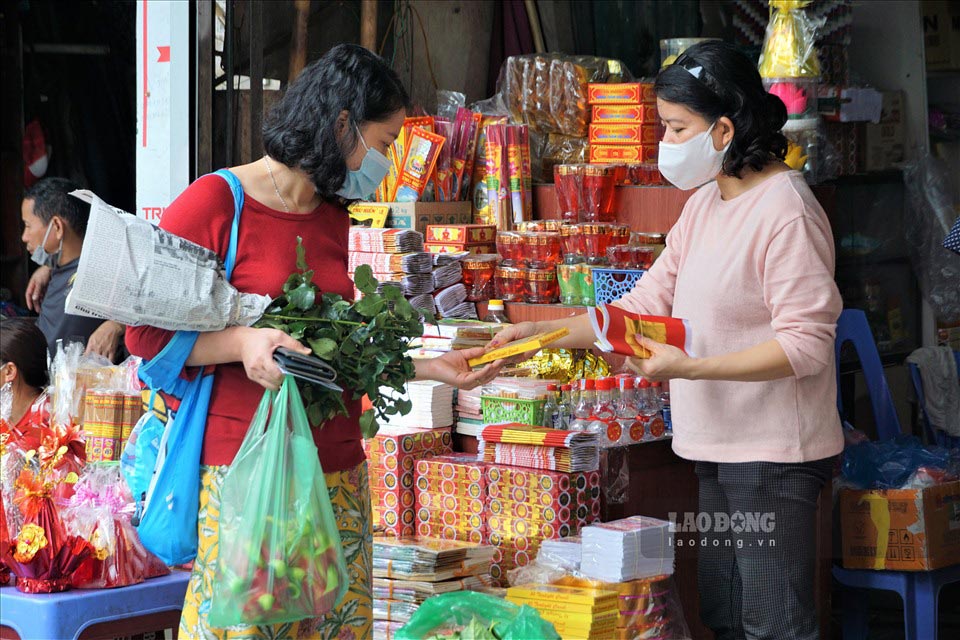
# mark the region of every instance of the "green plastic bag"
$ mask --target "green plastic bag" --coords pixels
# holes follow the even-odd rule
[[[340,537],[319,459],[302,401],[293,378],[287,375],[279,392],[265,393],[235,460],[226,473],[221,491],[219,548],[209,620],[211,626],[221,628],[236,625],[277,624],[322,615],[332,610],[341,600],[349,585]]]
[[[408,622],[394,636],[395,640],[431,640],[435,637],[486,640],[561,640],[552,623],[543,619],[536,610],[526,605],[518,606],[505,600],[481,593],[464,591],[438,595],[425,600]],[[488,635],[482,630],[493,631]]]

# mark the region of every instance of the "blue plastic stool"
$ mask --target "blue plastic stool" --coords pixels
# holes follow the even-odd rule
[[[111,589],[72,590],[53,594],[24,594],[12,587],[0,587],[0,627],[9,627],[23,640],[43,639],[76,640],[84,629],[95,624],[129,619],[163,612],[178,612],[182,609],[190,572],[174,570],[169,575],[151,579],[136,585]]]
[[[847,342],[853,344],[859,358],[869,394],[877,429],[879,440],[885,440],[901,435],[901,428],[876,345],[864,312],[857,309],[844,309],[838,319],[835,345],[837,385],[837,406],[842,418],[844,413],[840,391],[840,354],[842,346]]]
[[[842,640],[864,640],[869,637],[868,616],[868,600],[860,589],[878,589],[898,592],[904,604],[905,640],[936,640],[938,629],[938,599],[942,586],[960,581],[960,564],[936,570],[911,572],[887,571],[850,570],[837,566],[833,567],[833,576],[842,586],[842,605],[844,612],[842,623]]]
[[[931,443],[934,443],[947,448],[956,448],[960,447],[960,438],[951,436],[935,426],[930,422],[929,417],[925,409],[925,397],[922,380],[918,366],[912,363],[908,365],[910,376],[916,393],[921,416],[926,432]],[[957,370],[960,371],[960,352],[954,350],[953,354],[956,361]]]
[[[855,570],[834,566],[832,572],[835,580],[842,586],[843,618],[842,622],[843,640],[865,640],[868,636],[868,599],[858,590],[873,589],[894,591],[900,594],[904,604],[904,621],[906,640],[937,640],[938,597],[942,586],[960,581],[960,564],[933,571],[913,572],[877,570]],[[883,441],[901,434],[900,425],[875,343],[864,312],[860,310],[849,309],[842,311],[838,323],[835,347],[838,383],[837,404],[842,417],[843,411],[839,382],[840,347],[848,340],[853,344],[860,359],[876,421],[878,436]]]

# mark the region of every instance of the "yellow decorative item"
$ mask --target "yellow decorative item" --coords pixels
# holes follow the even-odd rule
[[[24,525],[17,537],[14,559],[18,562],[23,563],[30,563],[38,551],[46,547],[48,544],[44,529],[38,525],[33,523],[29,523]]]
[[[808,157],[800,146],[788,140],[788,150],[784,162],[792,169],[802,171],[806,164],[807,158]]]
[[[771,16],[766,31],[765,39],[759,62],[759,71],[762,78],[814,78],[820,76],[820,66],[815,45],[817,31],[823,26],[826,18],[812,19],[802,10],[810,4],[810,0],[770,0],[770,8]]]

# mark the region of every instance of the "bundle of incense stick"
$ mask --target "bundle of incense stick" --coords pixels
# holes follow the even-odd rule
[[[356,267],[362,264],[370,265],[374,272],[383,273],[430,273],[432,269],[432,256],[425,252],[418,252],[398,254],[394,253],[381,253],[354,251],[349,251],[349,270],[354,271]]]
[[[467,293],[466,287],[461,283],[457,283],[445,289],[435,292],[434,296],[437,308],[445,317],[455,308],[466,301]]]
[[[373,253],[382,253],[399,254],[424,251],[424,237],[420,232],[409,229],[376,229],[357,226],[352,226],[349,233],[349,250]]]
[[[444,289],[462,281],[462,264],[458,261],[456,261],[433,270],[433,274],[434,286],[436,290]]]

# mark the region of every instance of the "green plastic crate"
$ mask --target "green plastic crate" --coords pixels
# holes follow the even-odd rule
[[[495,396],[481,396],[481,404],[484,423],[489,424],[507,423],[512,422],[538,426],[542,426],[545,400],[504,398]]]

